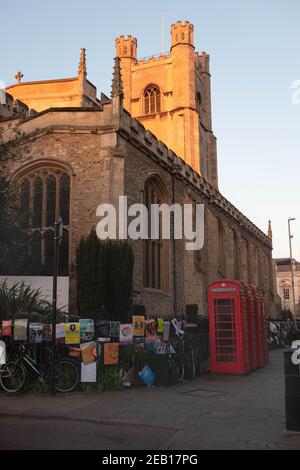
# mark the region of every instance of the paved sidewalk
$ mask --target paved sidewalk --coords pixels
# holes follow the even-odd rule
[[[53,397],[41,397],[30,395],[10,397],[0,393],[0,444],[7,448],[11,445],[3,436],[13,430],[19,422],[19,429],[34,429],[42,434],[55,425],[56,431],[66,429],[78,430],[76,446],[81,444],[81,448],[90,448],[84,440],[85,434],[79,432],[84,428],[96,430],[105,429],[106,440],[94,442],[95,448],[117,448],[135,449],[136,444],[139,448],[184,449],[221,449],[225,448],[238,449],[300,449],[300,435],[285,433],[284,399],[283,351],[272,351],[270,365],[245,377],[205,375],[192,382],[187,381],[181,384],[167,388],[160,387],[149,390],[142,388],[120,392],[108,392],[100,394],[75,394]],[[123,431],[123,440],[118,442],[115,435]],[[65,441],[66,449],[76,445]],[[26,437],[23,436],[22,448],[26,448]],[[109,441],[109,434],[114,435],[114,442]],[[59,442],[53,442],[53,448],[57,448]]]

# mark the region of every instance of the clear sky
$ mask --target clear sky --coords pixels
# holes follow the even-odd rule
[[[300,105],[292,104],[292,83],[300,78],[300,0],[153,0],[149,2],[134,0],[119,1],[73,0],[15,0],[11,2],[1,1],[0,16],[1,57],[0,68],[0,81],[10,84],[15,82],[14,75],[20,68],[26,81],[76,76],[80,47],[87,48],[88,78],[98,87],[98,92],[110,93],[115,37],[121,34],[132,34],[138,38],[138,56],[143,57],[161,52],[161,9],[166,11],[166,48],[170,46],[169,26],[175,21],[189,19],[195,26],[195,45],[197,50],[208,52],[211,56],[213,115],[214,131],[218,139],[219,179],[221,192],[263,230],[267,230],[268,218],[273,222],[274,257],[288,257],[287,217],[293,216],[298,219],[293,223],[294,239],[293,243],[295,256],[300,260]]]

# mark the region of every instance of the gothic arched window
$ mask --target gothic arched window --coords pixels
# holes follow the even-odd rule
[[[154,176],[146,181],[144,192],[144,203],[148,210],[148,227],[149,239],[145,240],[144,249],[144,286],[146,287],[168,291],[169,289],[169,240],[162,239],[161,232],[161,219],[160,217],[159,238],[157,239],[151,239],[151,204],[161,204],[167,202],[166,193],[162,188],[160,183]]]
[[[54,226],[55,221],[58,216],[62,217],[64,227],[62,241],[60,246],[59,275],[68,275],[68,270],[69,258],[68,254],[69,250],[69,219],[70,197],[70,176],[63,170],[53,166],[45,167],[43,166],[29,171],[19,179],[20,195],[20,202],[22,214],[22,225],[27,231],[30,237],[30,258],[32,265],[28,267],[28,274],[38,274],[51,275],[53,267],[53,248]]]
[[[147,114],[152,114],[159,113],[161,110],[161,95],[160,90],[157,86],[153,85],[149,86],[148,86],[144,92],[144,114],[149,115]]]

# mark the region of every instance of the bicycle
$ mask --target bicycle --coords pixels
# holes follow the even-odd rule
[[[192,335],[188,334],[190,335],[185,335],[185,348],[184,355],[185,365],[184,378],[188,380],[194,380],[196,376],[196,350],[195,339]]]
[[[51,380],[51,359],[45,364],[40,364],[26,352],[26,347],[21,343],[17,348],[16,360],[10,361],[8,362],[0,368],[0,384],[5,391],[9,393],[17,393],[21,391],[25,385],[28,378],[28,371],[31,371],[38,376],[40,382],[50,384]],[[80,379],[79,367],[77,363],[69,359],[59,359],[55,362],[54,377],[54,389],[60,393],[65,393],[73,391],[78,386]]]
[[[175,370],[176,379],[176,383],[178,383],[182,382],[184,378],[185,368],[184,342],[183,333],[182,334],[180,333],[170,337],[169,344],[169,346],[170,352],[174,354]]]

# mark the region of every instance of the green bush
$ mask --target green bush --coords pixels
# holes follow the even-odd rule
[[[132,278],[134,262],[133,250],[127,242],[113,241],[100,241],[97,236],[94,229],[86,239],[82,238],[79,245],[76,256],[77,276],[77,299],[79,315],[82,317],[87,316],[94,318],[101,318],[101,311],[104,305],[109,314],[109,318],[118,321],[127,321],[128,317],[128,313],[131,305],[132,289]]]

